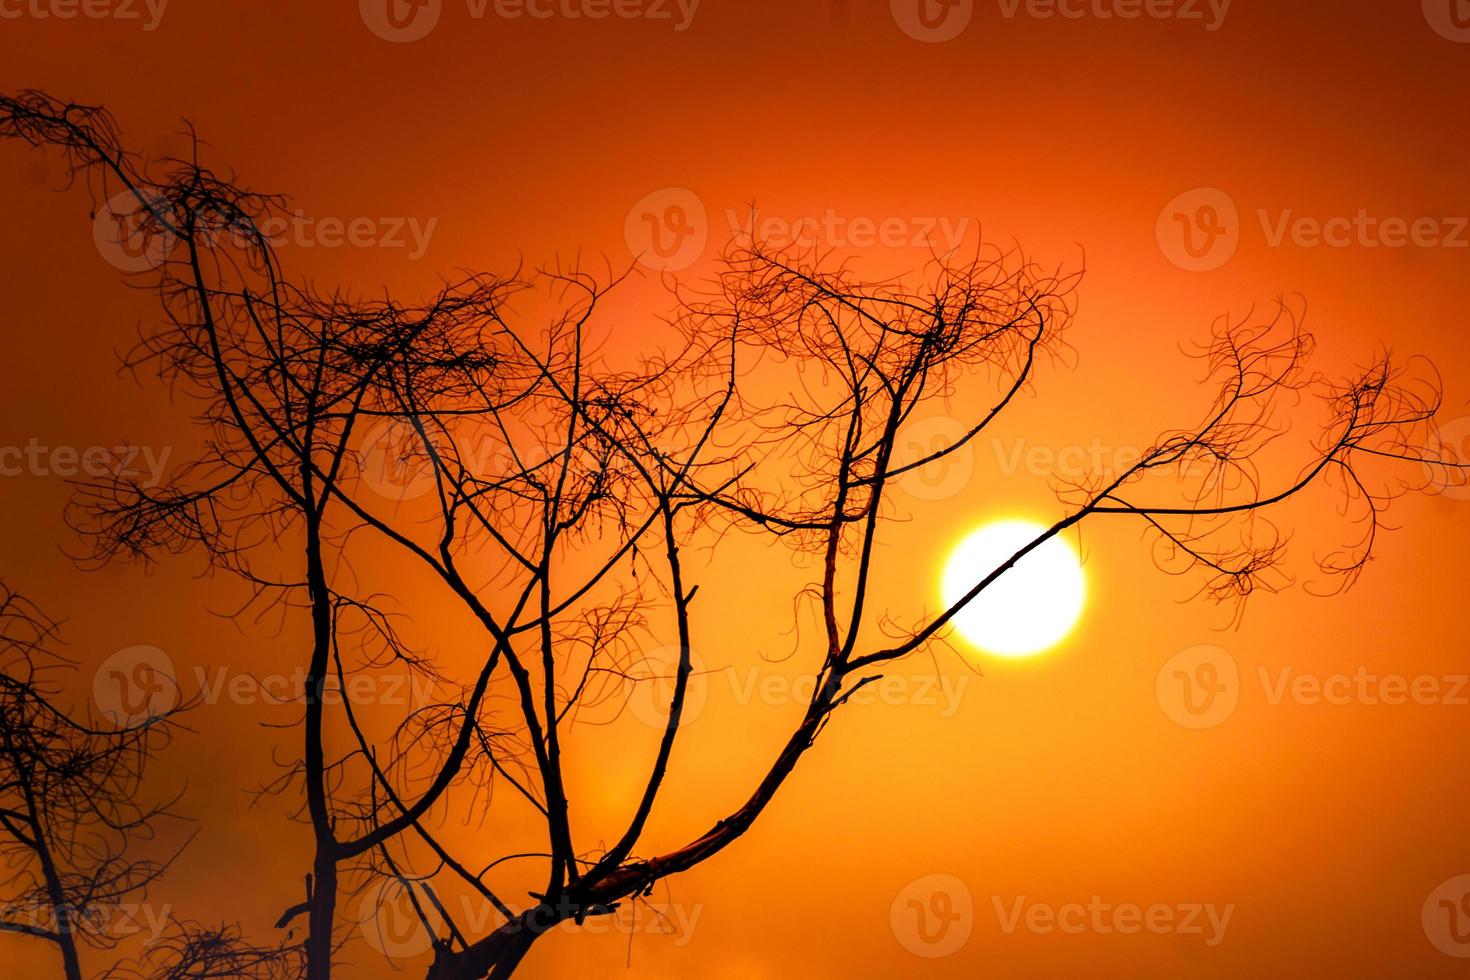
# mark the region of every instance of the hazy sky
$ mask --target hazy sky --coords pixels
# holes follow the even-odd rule
[[[32,87],[113,110],[129,144],[151,155],[182,152],[184,118],[209,142],[207,161],[257,189],[287,193],[302,216],[277,231],[296,274],[359,291],[420,295],[456,272],[572,259],[645,264],[602,321],[611,344],[637,352],[667,304],[656,272],[700,276],[734,229],[795,230],[883,275],[919,267],[931,245],[1016,241],[1043,264],[1083,268],[1072,366],[1047,367],[1035,390],[946,486],[913,488],[914,529],[887,548],[880,594],[893,605],[934,603],[946,550],[989,517],[1055,517],[1046,475],[1147,445],[1160,430],[1193,422],[1208,404],[1184,349],[1207,338],[1211,322],[1294,296],[1318,338],[1322,370],[1345,371],[1382,345],[1431,358],[1445,377],[1447,440],[1470,446],[1470,190],[1464,178],[1470,39],[1446,0],[1425,3],[963,0],[953,9],[895,1],[449,0],[393,27],[380,2],[96,2],[93,18],[63,0],[0,0],[0,89]],[[1192,596],[1196,582],[1159,574],[1135,524],[1095,525],[1082,540],[1090,593],[1081,628],[1053,652],[1025,661],[926,659],[906,665],[893,696],[844,709],[767,814],[740,844],[659,894],[681,934],[645,921],[557,935],[534,949],[524,975],[660,978],[1460,975],[1469,952],[1433,913],[1470,869],[1470,795],[1464,777],[1470,706],[1463,606],[1470,490],[1404,500],[1362,584],[1346,598],[1312,598],[1310,583],[1253,600],[1242,623]],[[68,622],[69,652],[91,669],[119,649],[156,646],[179,670],[285,672],[301,660],[302,623],[221,623],[237,592],[187,560],[83,574],[65,556],[66,448],[137,446],[143,464],[189,453],[184,407],[117,374],[117,354],[155,312],[147,293],[127,290],[94,238],[85,189],[68,189],[57,157],[0,144],[0,277],[7,300],[0,447],[43,447],[0,479],[1,575]],[[164,785],[185,778],[202,833],[149,899],[207,920],[237,919],[258,938],[300,894],[310,837],[274,799],[247,810],[249,789],[273,775],[269,750],[291,751],[290,710],[224,697],[198,715],[161,770]],[[705,571],[732,618],[696,639],[712,675],[647,849],[680,844],[745,797],[798,716],[802,663],[764,664],[791,649],[789,582],[747,572],[763,555],[730,549]],[[615,835],[656,736],[630,719],[573,769],[580,821]],[[1195,728],[1159,684],[1173,657],[1203,645],[1235,669],[1229,713]],[[1324,496],[1286,514],[1307,555],[1352,535]],[[7,937],[0,955],[49,976],[51,951]],[[360,942],[344,977],[394,975]]]

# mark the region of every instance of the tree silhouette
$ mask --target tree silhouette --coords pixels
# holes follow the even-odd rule
[[[304,967],[299,944],[259,946],[244,937],[236,925],[209,926],[193,921],[172,922],[170,929],[150,943],[138,959],[119,965],[106,976],[130,980],[281,980],[293,980],[302,976]]]
[[[403,900],[432,946],[429,978],[510,977],[539,938],[560,924],[609,914],[728,848],[752,826],[841,707],[895,662],[942,642],[954,615],[1037,546],[1086,522],[1128,518],[1148,531],[1166,570],[1196,575],[1209,598],[1234,602],[1287,583],[1287,537],[1270,520],[1283,503],[1306,493],[1335,493],[1358,533],[1319,567],[1342,588],[1364,571],[1391,499],[1440,458],[1430,447],[1440,388],[1429,365],[1381,354],[1341,381],[1312,372],[1312,339],[1286,307],[1261,321],[1222,321],[1200,356],[1214,393],[1197,423],[1165,431],[1134,464],[1058,487],[1063,516],[950,607],[899,615],[877,597],[883,543],[902,539],[893,487],[970,447],[1066,348],[1077,274],[1045,269],[1012,251],[936,256],[919,276],[876,283],[818,253],[734,246],[705,288],[680,293],[665,348],[637,362],[597,341],[597,312],[621,275],[562,268],[466,276],[416,304],[321,290],[289,276],[263,227],[284,205],[192,160],[145,161],[126,152],[108,113],[30,92],[0,99],[0,134],[64,151],[97,200],[128,199],[132,233],[159,256],[137,279],[156,289],[164,320],[145,330],[128,363],[185,395],[209,447],[161,489],[123,478],[83,486],[72,514],[98,561],[142,560],[195,549],[310,629],[299,757],[269,790],[297,794],[316,849],[303,898],[284,909],[282,927],[306,916],[306,975],[325,979],[349,927],[339,905],[349,891]],[[678,755],[698,641],[735,625],[740,599],[703,590],[690,554],[734,535],[763,542],[774,567],[810,572],[796,599],[819,625],[797,643],[818,680],[798,724],[738,808],[710,815],[709,830],[660,854],[639,849]],[[648,773],[627,822],[610,828],[581,825],[567,790],[567,734],[602,706],[657,678],[671,684],[646,758],[614,760]],[[535,853],[500,853],[487,833],[470,844],[442,839],[446,820],[481,821],[491,804],[531,814],[545,833]],[[433,602],[457,609],[465,629],[435,657],[403,632],[416,618],[396,586],[410,572],[433,584]],[[436,697],[394,715],[327,694],[387,669],[432,679]],[[939,403],[967,415],[963,433],[910,460],[898,454],[906,428]],[[479,928],[442,899],[448,888],[466,891],[498,914]],[[527,902],[508,895],[499,876],[533,863],[540,883]],[[651,636],[672,636],[676,662],[664,674],[642,652]],[[1288,422],[1308,417],[1316,440],[1283,442]]]
[[[111,950],[120,940],[119,907],[144,895],[173,859],[138,857],[137,848],[151,840],[177,798],[153,805],[140,799],[146,765],[173,733],[174,712],[112,731],[68,713],[58,705],[63,692],[57,677],[76,668],[51,650],[58,626],[23,596],[0,584],[0,855],[5,867],[0,929],[47,941],[58,947],[67,980],[81,980],[81,946]]]

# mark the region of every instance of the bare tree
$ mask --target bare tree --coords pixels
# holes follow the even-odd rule
[[[1393,496],[1413,487],[1393,466],[1443,463],[1430,447],[1439,383],[1426,364],[1381,355],[1337,382],[1311,372],[1312,339],[1286,309],[1260,322],[1222,322],[1201,354],[1212,392],[1195,423],[1164,432],[1135,464],[1060,487],[1061,517],[947,609],[895,612],[880,594],[882,544],[903,540],[893,500],[895,484],[970,447],[1065,349],[1077,277],[1005,252],[936,257],[920,276],[875,284],[826,256],[750,247],[732,249],[709,288],[681,296],[667,348],[631,366],[599,346],[595,314],[620,277],[576,268],[462,278],[421,304],[322,292],[286,278],[274,245],[259,230],[282,201],[246,190],[192,160],[148,163],[125,153],[110,115],[33,92],[0,99],[0,134],[63,150],[100,200],[119,190],[136,202],[140,232],[168,245],[151,275],[164,315],[129,359],[188,396],[211,447],[162,490],[120,480],[85,487],[74,515],[102,561],[197,549],[310,627],[299,758],[271,789],[299,793],[316,849],[304,899],[286,908],[282,926],[305,914],[307,976],[327,978],[344,935],[341,894],[391,886],[432,938],[434,980],[511,976],[538,939],[560,924],[608,914],[726,849],[752,827],[838,710],[893,663],[942,643],[953,617],[1035,548],[1090,521],[1131,519],[1152,534],[1162,566],[1196,576],[1212,599],[1237,600],[1287,583],[1286,542],[1271,518],[1302,495],[1335,494],[1359,533],[1319,568],[1343,587],[1360,577]],[[690,554],[734,533],[766,541],[777,568],[811,570],[799,596],[820,626],[797,645],[819,680],[798,724],[739,807],[711,817],[708,831],[662,854],[639,849],[677,758],[699,637],[729,628],[740,601],[702,591]],[[567,733],[654,676],[640,653],[647,636],[672,636],[677,653],[661,729],[641,762],[648,775],[627,822],[609,829],[579,822],[567,789]],[[395,717],[326,698],[329,684],[390,667],[433,679],[439,696]],[[415,611],[397,608],[394,585],[412,568],[471,628],[433,655],[409,637]],[[503,853],[487,833],[451,847],[439,828],[482,819],[490,805],[520,807],[545,833],[535,851]],[[962,435],[914,460],[898,456],[905,429],[937,403],[969,418]],[[478,928],[443,900],[457,888],[497,912],[494,925]],[[505,891],[508,869],[534,866],[539,885],[524,902]],[[1285,441],[1287,422],[1308,418],[1316,440]]]
[[[172,928],[149,943],[139,958],[108,971],[105,977],[123,980],[297,980],[302,976],[303,964],[299,944],[256,945],[243,936],[239,928],[232,925],[206,925],[192,921],[172,922]]]
[[[81,980],[81,947],[111,949],[120,941],[118,911],[124,903],[144,895],[173,859],[140,857],[138,847],[147,845],[177,798],[154,804],[141,799],[146,765],[170,736],[175,723],[173,713],[111,731],[60,708],[63,691],[57,678],[75,669],[52,650],[57,626],[24,597],[0,584],[0,852],[6,871],[0,929],[47,941],[57,946],[67,980]]]

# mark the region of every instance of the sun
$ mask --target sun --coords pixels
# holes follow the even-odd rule
[[[1060,537],[1053,537],[1018,561],[957,614],[954,620],[957,631],[975,647],[998,656],[1018,658],[1041,653],[1062,641],[1076,625],[1085,606],[1086,582],[1080,558],[1072,546]],[[1041,525],[1020,519],[991,522],[964,537],[952,552],[943,572],[941,590],[946,608],[959,601],[973,587],[1047,529]]]

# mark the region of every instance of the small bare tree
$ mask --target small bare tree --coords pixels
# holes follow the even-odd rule
[[[58,678],[75,667],[52,651],[57,625],[23,597],[0,584],[0,857],[6,870],[0,928],[55,944],[68,980],[81,980],[81,947],[108,949],[118,945],[119,906],[145,894],[173,859],[139,857],[136,849],[151,840],[177,798],[154,804],[142,801],[146,764],[170,737],[175,722],[172,713],[112,731],[59,707],[63,693]]]
[[[1430,446],[1439,385],[1427,366],[1381,355],[1339,382],[1312,373],[1312,339],[1289,314],[1220,325],[1201,355],[1213,392],[1195,423],[1164,432],[1135,464],[1061,487],[1062,516],[948,608],[897,613],[883,595],[882,544],[903,539],[893,500],[898,480],[944,463],[988,432],[1065,346],[1077,278],[1002,252],[937,257],[921,277],[877,284],[822,256],[750,246],[731,250],[710,289],[681,297],[668,348],[631,366],[600,350],[593,325],[602,299],[620,278],[573,269],[462,278],[421,304],[322,292],[290,280],[262,227],[282,202],[214,174],[195,159],[146,163],[126,152],[107,113],[33,92],[0,99],[0,135],[63,150],[100,200],[119,192],[135,203],[136,232],[164,245],[151,275],[165,317],[129,358],[190,398],[210,448],[161,490],[121,479],[85,487],[74,515],[102,561],[197,549],[302,620],[309,632],[299,757],[272,789],[297,792],[316,848],[304,899],[287,907],[282,926],[306,916],[306,975],[325,980],[344,937],[343,892],[385,887],[406,898],[433,948],[433,980],[511,976],[540,937],[560,924],[608,914],[728,848],[756,822],[839,709],[892,664],[941,642],[956,614],[1034,549],[1088,521],[1135,520],[1153,536],[1161,565],[1197,575],[1211,598],[1235,601],[1284,584],[1286,545],[1270,519],[1293,497],[1329,491],[1347,504],[1361,533],[1320,567],[1346,587],[1364,570],[1390,499],[1413,485],[1384,466],[1442,463]],[[769,561],[811,572],[799,593],[820,626],[797,645],[819,679],[803,715],[743,802],[683,845],[652,854],[640,848],[677,757],[700,636],[729,629],[741,602],[702,588],[689,554],[735,533],[768,542]],[[654,675],[640,652],[648,635],[671,636],[676,653],[658,733],[640,764],[648,775],[626,822],[585,827],[567,787],[568,733]],[[432,678],[440,695],[393,718],[325,697],[329,684],[390,667]],[[410,641],[393,592],[414,568],[469,624],[437,657]],[[489,805],[520,807],[544,832],[537,849],[504,854],[487,834],[450,846],[436,828],[482,818]],[[939,402],[968,418],[961,435],[912,459],[898,454],[906,428]],[[491,927],[475,928],[442,900],[448,888],[462,889],[498,913]],[[1272,451],[1288,420],[1308,415],[1319,436],[1286,454]],[[526,901],[510,897],[497,877],[533,862],[539,884]],[[533,321],[521,308],[539,304],[552,311]]]
[[[298,944],[257,945],[246,938],[236,925],[207,925],[192,921],[172,922],[170,930],[151,941],[138,959],[121,964],[106,974],[107,980],[269,980],[298,980],[303,974],[301,951]]]

